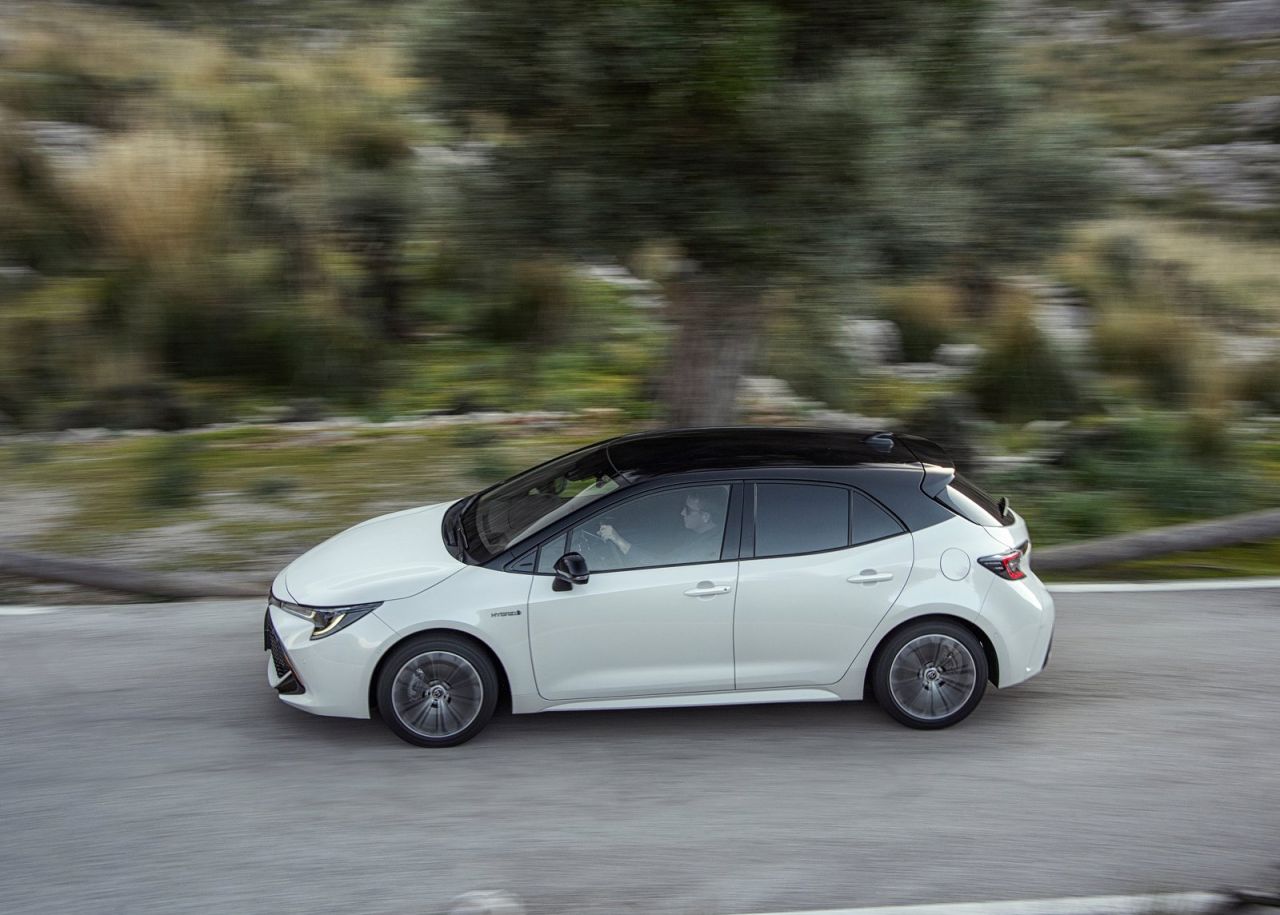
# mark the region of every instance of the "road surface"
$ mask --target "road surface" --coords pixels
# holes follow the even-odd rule
[[[504,889],[522,898],[531,915],[558,913],[730,913],[830,907],[1198,890],[1268,880],[1280,850],[1280,591],[1062,595],[1051,667],[1026,685],[988,695],[975,714],[957,728],[934,733],[902,729],[869,703],[499,716],[476,741],[448,751],[417,750],[395,739],[380,722],[314,718],[282,705],[265,683],[260,606],[253,601],[80,608],[30,615],[0,615],[0,912],[23,912],[441,912],[456,895],[475,889]]]

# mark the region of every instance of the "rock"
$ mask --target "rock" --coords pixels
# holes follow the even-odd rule
[[[106,131],[77,123],[47,120],[29,120],[21,123],[22,128],[42,154],[56,165],[73,168],[88,165]]]
[[[775,377],[763,376],[744,376],[739,383],[737,398],[740,406],[750,412],[791,413],[805,411],[821,405],[798,396],[786,381]]]
[[[1275,143],[1280,141],[1280,95],[1266,95],[1225,106],[1226,112],[1238,130],[1251,137]]]
[[[331,417],[330,405],[323,398],[297,398],[287,402],[277,418],[276,422],[289,423],[309,423],[316,422]]]
[[[1213,3],[1198,5],[1203,11],[1200,15],[1192,17],[1181,29],[1228,41],[1251,40],[1280,36],[1280,5],[1273,0],[1219,0]]]
[[[1232,364],[1238,367],[1258,365],[1274,358],[1280,357],[1280,337],[1269,335],[1264,330],[1259,329],[1252,333],[1224,333],[1219,335],[1220,351]]]
[[[1173,171],[1180,183],[1203,192],[1222,208],[1242,212],[1251,212],[1268,209],[1280,203],[1280,144],[1265,142],[1241,141],[1232,143],[1207,145],[1182,149],[1159,150],[1154,154]]]
[[[965,370],[953,365],[945,365],[934,362],[925,363],[906,363],[876,368],[868,373],[873,375],[892,378],[906,382],[946,382],[958,380],[965,374]]]
[[[1251,78],[1268,75],[1275,73],[1280,73],[1280,59],[1262,59],[1241,62],[1233,67],[1230,71],[1231,76],[1239,78]]]
[[[858,368],[902,362],[901,334],[897,325],[891,320],[863,318],[849,318],[842,323],[839,333],[839,347]]]
[[[1036,306],[1033,312],[1033,319],[1040,330],[1054,347],[1068,353],[1082,354],[1091,347],[1094,317],[1090,309],[1080,306],[1041,303]]]
[[[902,333],[893,322],[873,317],[849,317],[840,326],[838,346],[860,370],[870,366],[881,366],[902,361]]]
[[[981,345],[973,343],[946,343],[937,347],[932,356],[932,361],[944,365],[965,368],[971,368],[979,362],[986,351]]]

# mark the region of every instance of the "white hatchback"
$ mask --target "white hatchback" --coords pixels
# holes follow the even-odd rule
[[[457,745],[478,734],[505,696],[514,712],[852,700],[871,694],[898,721],[917,728],[942,728],[964,719],[979,702],[988,683],[1005,688],[1037,674],[1048,660],[1054,624],[1054,602],[1028,566],[1030,543],[1023,519],[964,479],[937,444],[912,436],[805,429],[725,428],[635,434],[602,442],[554,459],[461,500],[402,511],[364,522],[326,541],[290,564],[273,583],[264,630],[269,682],[284,702],[314,714],[366,718],[376,711],[405,741],[430,748]]]

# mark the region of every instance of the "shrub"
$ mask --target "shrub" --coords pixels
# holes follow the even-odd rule
[[[1236,460],[1229,445],[1233,438],[1224,416],[1197,411],[1189,414],[1143,412],[1109,418],[1080,431],[1062,461],[1072,470],[1075,483],[1085,489],[1130,492],[1163,517],[1176,518],[1231,514],[1273,498],[1274,485],[1255,477]]]
[[[1235,399],[1257,403],[1272,414],[1280,414],[1280,355],[1250,364],[1239,370],[1234,377],[1230,386],[1231,395]]]
[[[167,269],[201,259],[208,238],[220,225],[232,174],[227,156],[209,140],[162,131],[135,130],[105,141],[90,165],[76,175],[72,188],[96,221],[99,235],[108,250],[114,250],[132,262]]]
[[[140,501],[144,506],[154,509],[167,509],[187,506],[195,502],[198,496],[201,479],[197,444],[189,439],[165,437],[144,452],[138,470],[140,485]]]
[[[1070,417],[1080,410],[1083,398],[1075,379],[1054,348],[1022,308],[1006,307],[1003,317],[997,322],[994,339],[988,339],[988,348],[970,377],[969,388],[978,410],[993,418],[1010,421]]]
[[[886,316],[899,327],[904,358],[910,362],[929,361],[938,346],[953,339],[956,329],[954,292],[946,286],[935,284],[917,284],[889,291],[884,295],[889,307]]]
[[[246,489],[246,493],[254,499],[273,500],[281,498],[297,490],[298,482],[295,478],[289,477],[270,476],[254,480]]]
[[[1168,405],[1185,405],[1200,386],[1209,354],[1204,333],[1195,319],[1171,312],[1125,310],[1105,314],[1094,329],[1094,345],[1099,364],[1105,370],[1115,374],[1132,376],[1141,381],[1148,396],[1157,402]]]

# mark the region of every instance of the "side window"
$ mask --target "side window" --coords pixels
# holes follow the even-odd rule
[[[809,484],[763,483],[755,486],[755,558],[781,556],[824,551],[846,547],[849,543],[849,490],[842,487]]]
[[[571,533],[569,549],[582,554],[592,572],[718,561],[721,557],[730,489],[729,484],[685,487],[660,491],[630,500],[599,514],[575,528]]]
[[[852,537],[851,542],[855,545],[874,541],[897,535],[905,531],[897,520],[871,499],[853,490],[851,494],[852,504]]]
[[[567,533],[558,536],[541,547],[538,558],[536,572],[542,574],[554,574],[554,564],[566,551]]]

